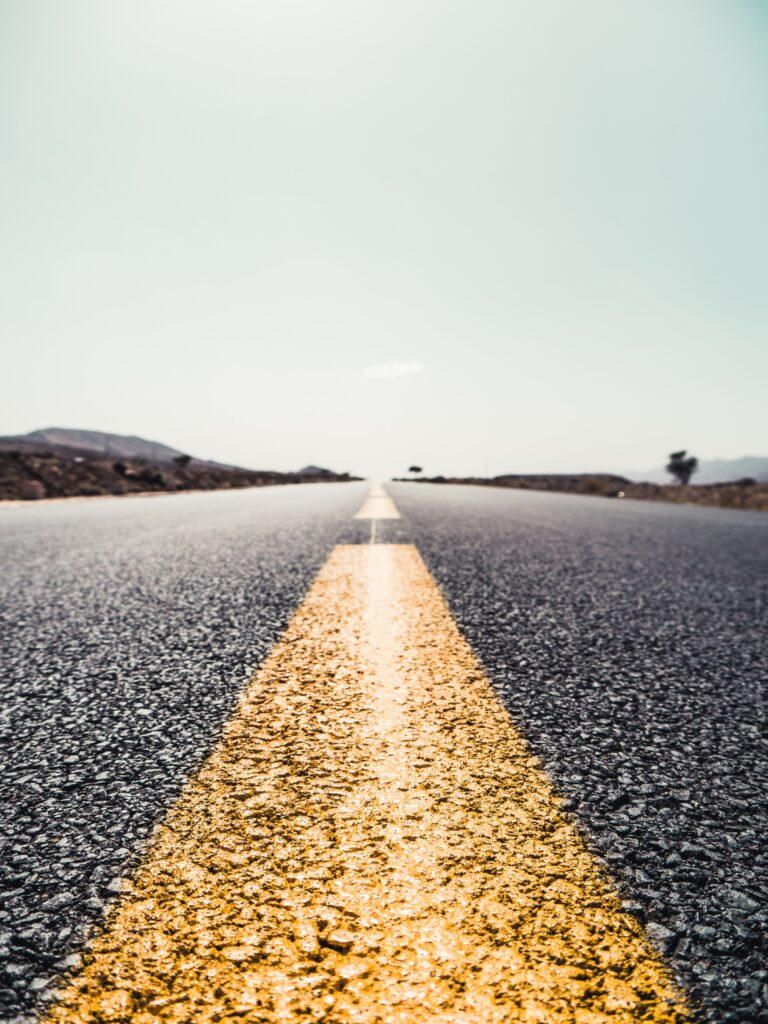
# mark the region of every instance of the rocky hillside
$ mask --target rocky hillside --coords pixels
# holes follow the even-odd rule
[[[417,478],[417,482],[467,484],[485,486],[594,495],[608,497],[658,501],[768,511],[768,484],[746,479],[738,482],[707,484],[683,487],[676,484],[633,483],[625,477],[606,474],[542,475],[508,475],[491,478],[449,478],[442,476],[431,478]]]
[[[421,482],[470,484],[520,489],[611,496],[615,496],[632,482],[626,478],[618,475],[595,473],[597,474],[507,474],[491,478],[450,478],[442,476],[430,478],[418,478]]]
[[[631,484],[625,491],[625,497],[643,500],[652,500],[686,504],[702,505],[768,511],[768,483],[752,481],[747,478],[740,481],[682,486],[675,484],[660,485],[649,483]]]
[[[119,435],[97,431],[52,427],[33,431],[28,434],[0,437],[0,450],[26,450],[47,451],[65,455],[72,454],[94,457],[144,459],[154,462],[171,462],[185,453],[161,443],[134,436]]]
[[[280,484],[355,480],[350,474],[321,473],[316,475],[239,469],[191,460],[188,456],[180,455],[172,462],[152,462],[146,459],[125,459],[97,458],[24,447],[14,450],[0,450],[0,500],[31,500],[63,497],[109,495],[121,496],[138,493],[241,488]]]

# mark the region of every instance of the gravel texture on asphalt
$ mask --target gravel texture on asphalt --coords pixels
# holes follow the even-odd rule
[[[638,923],[624,911],[572,823],[565,821],[549,780],[506,715],[413,545],[354,544],[336,547],[282,637],[254,677],[215,749],[172,807],[138,870],[122,888],[120,905],[41,1024],[220,1024],[221,1020],[253,1024],[542,1024],[690,1024],[664,964]]]
[[[710,1021],[726,1024],[768,1020],[768,986],[763,949],[768,902],[765,842],[768,757],[764,743],[768,578],[768,515],[476,488],[401,484],[389,487],[404,518],[378,523],[378,540],[416,542],[499,693],[622,890],[626,906],[644,923]],[[0,511],[0,608],[2,693],[0,807],[0,1020],[23,1020],[77,950],[184,781],[210,750],[242,687],[282,631],[334,544],[366,540],[371,525],[351,519],[368,491],[365,485],[336,484],[168,497],[77,501]]]
[[[0,1020],[24,1020],[60,970],[70,964],[90,926],[101,917],[122,873],[135,861],[150,830],[163,815],[184,780],[209,752],[242,687],[284,628],[335,543],[366,539],[370,525],[351,519],[367,493],[366,484],[315,484],[298,487],[160,497],[78,501],[0,510],[0,606],[2,705],[0,724]]]
[[[439,583],[459,624],[481,658],[505,705],[547,767],[595,851],[604,859],[631,910],[667,954],[706,1020],[727,1024],[768,1021],[768,977],[765,940],[768,917],[767,831],[768,757],[765,741],[765,698],[768,679],[768,515],[757,513],[440,485],[401,484],[388,487],[404,519],[381,525],[380,541],[414,540]]]

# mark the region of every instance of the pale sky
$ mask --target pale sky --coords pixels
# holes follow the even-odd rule
[[[3,341],[0,434],[56,425],[140,434],[198,455],[260,468],[292,469],[310,462],[385,478],[418,462],[429,474],[647,470],[682,446],[705,458],[768,453],[768,4],[762,0],[83,0],[0,0],[0,320]]]

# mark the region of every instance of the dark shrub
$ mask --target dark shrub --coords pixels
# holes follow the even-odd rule
[[[670,460],[666,467],[667,472],[678,479],[679,483],[683,486],[687,486],[693,473],[695,473],[698,467],[698,458],[691,456],[687,457],[687,450],[681,450],[670,454]]]
[[[138,478],[144,483],[160,486],[165,486],[165,478],[162,473],[150,467],[144,467],[138,475]]]

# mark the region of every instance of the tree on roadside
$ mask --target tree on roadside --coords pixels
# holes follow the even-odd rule
[[[691,478],[698,468],[698,459],[693,456],[687,456],[687,450],[681,450],[670,454],[669,458],[670,460],[666,467],[666,471],[676,478],[682,486],[687,486]]]

